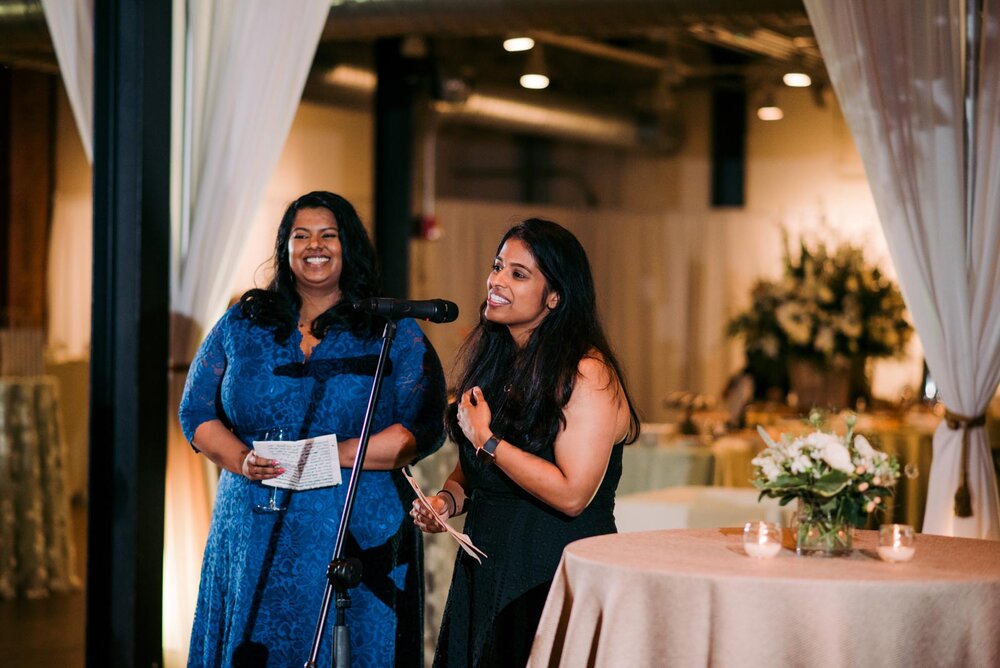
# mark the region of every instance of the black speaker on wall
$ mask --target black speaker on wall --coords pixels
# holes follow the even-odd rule
[[[715,89],[712,94],[711,163],[711,205],[717,207],[742,207],[745,203],[745,155],[747,100],[747,94],[742,87],[726,86]]]

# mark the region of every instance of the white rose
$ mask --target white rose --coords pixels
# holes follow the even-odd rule
[[[875,451],[868,440],[862,435],[856,435],[854,441],[854,447],[862,456],[869,460],[873,458],[875,454]]]
[[[826,462],[833,469],[849,473],[854,472],[854,466],[848,450],[837,436],[820,432],[813,432],[806,439],[815,450],[814,455]]]
[[[791,461],[790,470],[793,474],[797,474],[805,472],[811,469],[812,465],[811,459],[803,454],[800,454]]]
[[[801,305],[795,302],[787,302],[776,308],[775,315],[779,325],[793,343],[800,345],[806,345],[811,339],[811,323],[808,315]]]
[[[844,445],[838,441],[833,441],[825,445],[823,452],[822,459],[832,468],[846,473],[850,473],[855,469],[848,450]]]
[[[775,480],[781,473],[781,469],[773,460],[768,457],[757,457],[752,460],[752,465],[759,467],[768,482]]]

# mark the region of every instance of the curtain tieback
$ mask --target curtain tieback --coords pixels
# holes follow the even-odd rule
[[[975,427],[981,427],[985,425],[986,419],[985,413],[974,417],[969,417],[945,410],[945,422],[949,429],[954,430],[962,429],[961,476],[961,482],[954,496],[956,516],[965,518],[973,515],[970,490],[968,485],[969,439],[969,429]]]

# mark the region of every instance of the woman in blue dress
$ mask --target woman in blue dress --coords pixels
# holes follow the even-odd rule
[[[375,252],[352,204],[332,193],[312,192],[293,202],[282,217],[275,244],[274,277],[267,289],[250,290],[215,324],[191,365],[180,410],[181,425],[192,446],[222,468],[205,556],[190,648],[189,666],[300,666],[308,659],[344,501],[350,471],[342,470],[344,484],[303,491],[278,490],[277,501],[284,511],[263,514],[254,509],[267,504],[269,489],[260,482],[281,475],[288,463],[256,456],[251,445],[280,428],[295,439],[336,433],[342,469],[352,467],[381,344],[384,322],[352,307],[354,301],[379,295]],[[413,496],[399,469],[436,450],[443,441],[444,377],[436,353],[412,319],[398,324],[345,543],[345,556],[359,556],[363,565],[363,582],[353,591],[347,617],[354,666],[422,665],[422,540],[406,515]],[[330,630],[325,631],[318,665],[330,665]]]

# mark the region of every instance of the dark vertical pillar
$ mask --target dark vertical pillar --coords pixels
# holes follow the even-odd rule
[[[170,0],[96,0],[95,11],[94,242],[86,650],[87,666],[162,666],[161,631],[164,484],[166,464],[166,422],[163,411],[167,400],[170,105],[172,11]]]
[[[522,203],[546,203],[550,201],[550,182],[552,171],[551,142],[545,139],[526,135],[516,136],[520,163],[519,176],[521,199]]]
[[[712,98],[711,156],[712,160],[711,179],[711,206],[727,206],[742,207],[745,203],[745,180],[746,92],[741,88],[727,86],[713,90]]]
[[[404,57],[401,51],[401,40],[397,38],[377,40],[375,47],[377,85],[375,97],[374,225],[376,250],[382,271],[384,293],[391,297],[404,298],[408,296],[409,270],[409,249],[412,224],[412,209],[414,98],[414,81],[416,76],[412,60]]]

